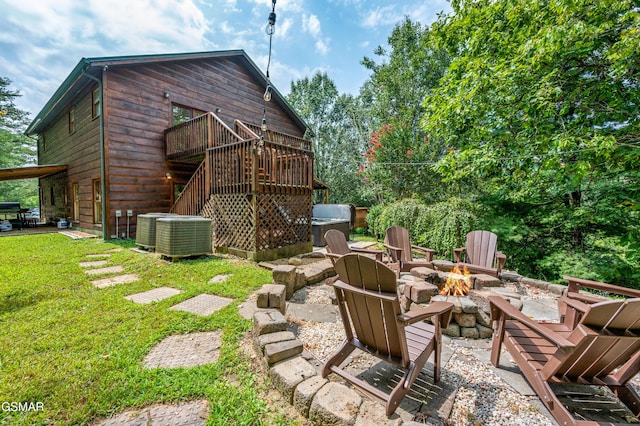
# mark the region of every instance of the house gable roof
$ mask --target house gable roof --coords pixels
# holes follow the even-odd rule
[[[264,82],[266,87],[267,78],[243,50],[228,50],[224,51],[218,51],[183,53],[122,56],[87,58],[83,57],[26,129],[25,134],[34,135],[42,131],[68,104],[75,95],[93,80],[101,78],[101,71],[112,65],[129,65],[160,62],[201,59],[222,58],[237,58],[255,78]],[[272,102],[276,102],[286,111],[301,128],[310,131],[309,127],[295,111],[280,92],[272,84]]]

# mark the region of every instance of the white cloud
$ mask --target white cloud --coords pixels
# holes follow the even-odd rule
[[[328,41],[321,40],[317,40],[315,44],[316,49],[320,54],[325,55],[329,52],[329,50]]]
[[[364,18],[360,24],[365,28],[375,28],[381,26],[393,25],[402,18],[402,14],[398,14],[395,10],[395,6],[391,5],[389,6],[379,7],[365,12]]]
[[[303,30],[309,33],[312,37],[316,38],[320,35],[321,29],[321,25],[319,20],[316,15],[311,15],[309,16],[303,16]]]

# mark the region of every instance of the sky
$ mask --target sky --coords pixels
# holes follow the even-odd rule
[[[273,0],[0,0],[0,76],[12,80],[10,88],[21,93],[14,104],[34,118],[82,58],[230,50],[243,49],[266,75],[270,41],[265,29]],[[357,94],[370,73],[360,63],[363,57],[376,58],[374,51],[377,46],[385,46],[393,28],[407,16],[413,21],[428,25],[435,21],[439,12],[450,13],[451,7],[447,0],[397,1],[393,3],[377,0],[277,0],[275,6],[276,20],[269,73],[272,82],[282,94],[289,94],[291,83],[323,71],[334,81],[340,93]]]

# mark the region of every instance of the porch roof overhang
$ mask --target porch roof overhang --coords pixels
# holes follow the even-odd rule
[[[66,165],[42,165],[38,166],[30,166],[4,169],[0,169],[0,181],[36,178],[42,178],[65,170],[69,167]]]

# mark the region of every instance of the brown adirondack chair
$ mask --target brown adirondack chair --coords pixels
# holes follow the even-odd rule
[[[497,235],[489,231],[479,230],[467,233],[466,247],[454,248],[454,261],[458,263],[464,263],[470,272],[475,273],[486,273],[497,277],[506,262],[506,256],[501,252],[497,250]]]
[[[453,304],[446,302],[437,302],[402,314],[398,298],[395,273],[384,264],[366,256],[355,254],[347,254],[336,260],[336,269],[339,279],[333,284],[338,302],[339,309],[345,329],[346,339],[335,355],[330,358],[323,367],[323,378],[333,372],[357,387],[386,402],[386,415],[391,415],[405,396],[432,352],[434,356],[434,382],[439,381],[440,365],[441,327],[447,327],[451,317]],[[355,349],[359,349],[405,370],[404,375],[389,394],[342,369],[341,365]],[[433,316],[433,325],[422,321]]]
[[[579,322],[581,313],[575,309],[567,309],[567,303],[568,299],[577,300],[587,304],[593,304],[607,300],[603,297],[579,291],[582,289],[589,289],[603,291],[612,295],[640,298],[640,290],[631,289],[601,282],[566,276],[563,278],[569,282],[566,293],[557,300],[561,322],[572,328]]]
[[[330,229],[325,233],[324,238],[327,244],[326,248],[328,256],[334,265],[335,267],[335,260],[344,255],[352,253],[359,253],[373,257],[378,261],[382,261],[384,252],[381,250],[366,249],[353,247],[349,246],[343,232],[334,229]]]
[[[399,226],[394,226],[386,229],[385,241],[383,245],[387,251],[392,266],[398,273],[410,271],[413,267],[432,267],[432,262],[435,250],[414,245],[410,243],[409,233],[407,229]],[[414,259],[412,251],[421,251],[426,257],[422,259]]]
[[[566,425],[627,424],[631,422],[638,423],[640,412],[640,400],[636,392],[627,383],[640,371],[640,298],[600,302],[589,305],[573,299],[566,300],[567,308],[581,311],[580,320],[575,327],[565,324],[539,323],[524,315],[500,296],[489,296],[491,316],[494,321],[494,330],[491,363],[498,368],[502,343],[504,345],[528,381],[559,424]]]

